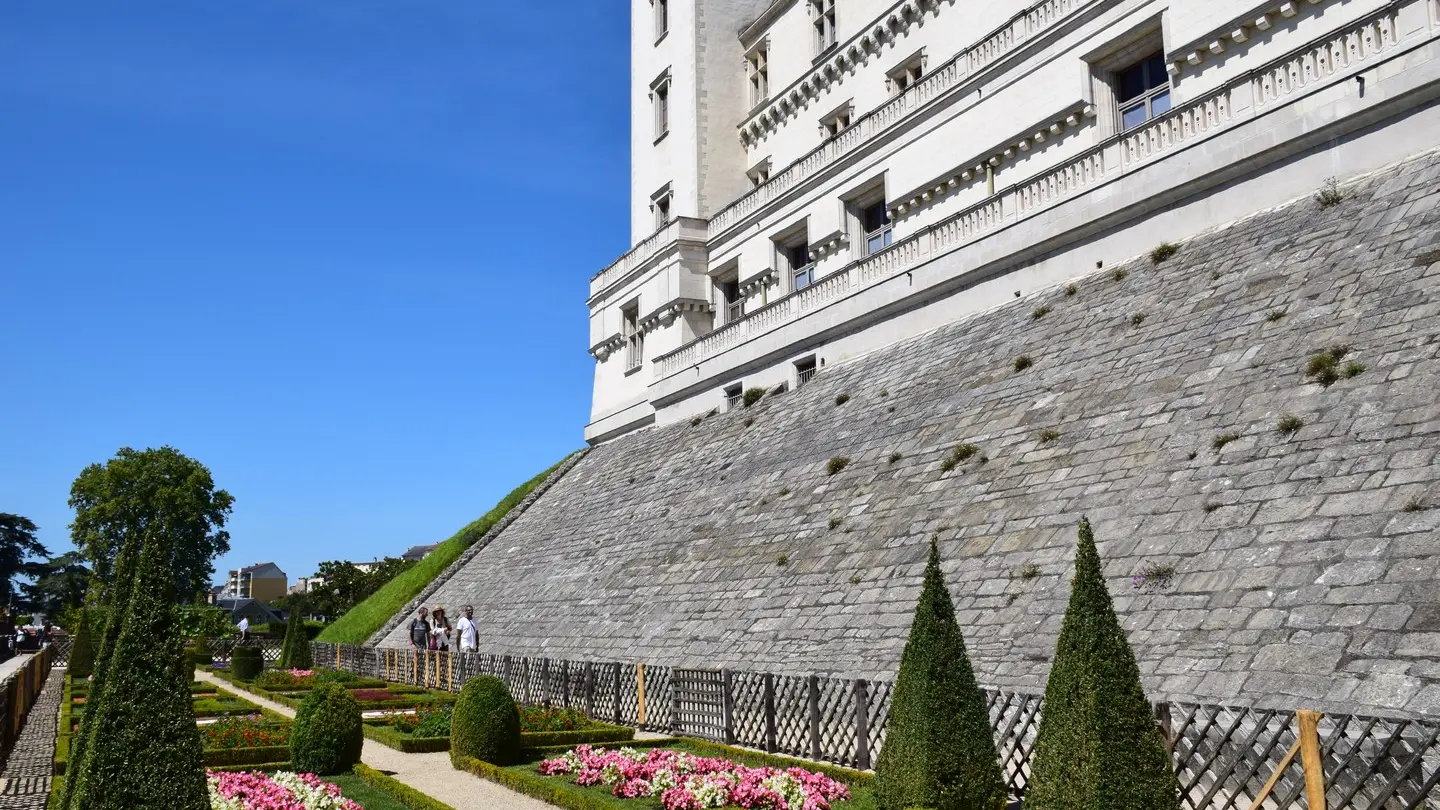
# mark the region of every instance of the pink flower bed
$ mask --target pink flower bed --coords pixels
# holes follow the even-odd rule
[[[688,753],[664,749],[641,751],[629,748],[610,750],[583,745],[562,756],[540,762],[539,773],[549,776],[573,776],[575,784],[582,786],[610,785],[614,796],[622,798],[659,797],[665,810],[698,810],[730,806],[760,810],[829,810],[831,802],[851,799],[846,785],[822,774],[801,769],[752,768],[720,758],[698,757]]]
[[[237,773],[223,773],[209,772],[208,776],[211,810],[364,810],[360,805],[343,797],[338,786],[323,781],[313,774],[302,774],[279,772],[269,775],[257,772]]]

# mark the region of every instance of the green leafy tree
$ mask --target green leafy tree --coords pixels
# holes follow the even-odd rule
[[[96,728],[91,747],[75,776],[77,783],[70,810],[133,810],[137,808],[166,808],[170,810],[210,810],[199,730],[195,723],[188,684],[182,680],[182,640],[176,630],[173,574],[169,566],[169,541],[162,532],[152,531],[147,537],[115,648],[107,664],[98,706],[87,708],[87,722]]]
[[[108,587],[117,579],[111,563],[126,540],[133,536],[144,538],[151,530],[169,537],[168,561],[176,594],[192,594],[205,587],[213,573],[213,559],[229,551],[229,534],[223,530],[234,500],[228,492],[216,488],[209,469],[169,446],[141,451],[123,447],[109,462],[88,466],[73,482],[69,504],[77,513],[71,525],[72,538],[92,565],[97,578]]]
[[[1112,606],[1090,524],[1083,518],[1079,525],[1079,537],[1072,588],[1049,677],[1025,801],[1025,810],[1179,810],[1178,784],[1164,740],[1142,686],[1134,654]]]
[[[17,601],[19,589],[16,581],[18,577],[34,577],[43,571],[42,564],[34,562],[31,557],[49,557],[49,551],[34,538],[38,527],[29,519],[19,515],[8,513],[0,513],[0,604],[8,605]]]
[[[1006,791],[994,743],[985,698],[977,684],[940,566],[937,542],[932,538],[921,592],[893,692],[886,739],[877,761],[875,789],[877,805],[883,810],[923,807],[939,810],[999,810],[1005,806]]]
[[[74,631],[74,624],[66,624],[66,619],[73,616],[78,617],[78,612],[85,600],[91,572],[78,551],[71,551],[37,564],[34,571],[34,582],[21,584],[21,589],[24,595],[22,603],[28,608],[44,614],[50,620],[57,621],[68,630]]]
[[[179,631],[183,636],[190,637],[204,636],[210,638],[222,638],[232,635],[235,631],[229,612],[221,608],[204,605],[186,605],[177,607],[177,620]]]
[[[415,562],[391,557],[383,560],[372,570],[367,572],[346,561],[323,561],[318,567],[317,576],[324,578],[325,584],[307,595],[309,612],[320,614],[333,619],[347,612],[357,604],[363,601],[399,574],[413,566]]]

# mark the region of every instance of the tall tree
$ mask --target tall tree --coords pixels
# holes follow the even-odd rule
[[[108,587],[114,583],[114,560],[120,548],[130,537],[143,537],[152,530],[168,538],[168,566],[172,573],[175,593],[191,595],[207,585],[214,571],[213,559],[229,551],[229,535],[223,528],[230,514],[234,499],[226,490],[216,488],[209,469],[170,446],[140,451],[124,447],[109,461],[87,467],[73,483],[69,504],[77,513],[71,528],[73,540],[93,566],[95,576]]]
[[[33,557],[49,557],[49,551],[34,538],[38,527],[30,520],[22,516],[9,513],[0,513],[0,604],[8,605],[16,601],[19,591],[16,580],[20,576],[33,577],[40,571],[39,564],[33,561]]]
[[[884,810],[924,807],[940,810],[999,810],[1005,806],[1006,791],[991,728],[986,700],[976,681],[941,568],[937,542],[932,538],[922,588],[894,687],[887,736],[876,765],[875,792],[878,806]]]
[[[77,619],[85,599],[91,573],[79,551],[71,551],[36,565],[34,582],[20,585],[23,595],[22,603],[28,609],[42,613],[51,621],[58,621],[72,632],[76,629],[61,618]]]
[[[346,561],[324,561],[318,566],[317,575],[325,580],[323,585],[307,595],[309,611],[323,615],[334,620],[368,597],[400,573],[413,566],[416,562],[392,557],[383,560],[371,570],[367,572]]]
[[[77,783],[70,807],[74,810],[130,810],[138,808],[177,810],[206,810],[210,807],[200,737],[194,718],[189,684],[185,683],[180,666],[182,643],[177,631],[173,577],[168,564],[170,543],[162,532],[148,532],[115,648],[108,661],[97,705],[87,705],[85,722],[95,729],[86,754],[70,777]]]
[[[1081,518],[1071,593],[1048,680],[1032,764],[1032,774],[1023,803],[1028,810],[1180,810],[1178,783],[1158,725],[1142,687],[1136,659],[1112,606],[1089,520]]]

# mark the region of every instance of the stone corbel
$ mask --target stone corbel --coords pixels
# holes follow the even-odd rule
[[[778,281],[778,275],[774,268],[766,268],[758,273],[745,279],[740,282],[740,290],[742,294],[748,297],[773,284]]]
[[[811,259],[817,260],[838,252],[849,246],[849,236],[844,230],[838,230],[810,244],[808,254]]]
[[[660,307],[640,320],[640,328],[647,334],[656,330],[669,327],[685,312],[714,312],[714,307],[710,302],[698,299],[678,299]]]
[[[599,362],[604,362],[616,351],[623,345],[624,339],[620,333],[617,333],[596,344],[589,349],[589,354]]]

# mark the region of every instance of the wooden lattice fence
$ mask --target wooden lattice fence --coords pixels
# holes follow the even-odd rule
[[[501,677],[520,702],[581,708],[594,718],[660,732],[680,734],[867,770],[883,745],[892,692],[891,682],[719,670],[477,654],[464,655],[315,643],[315,661],[364,675],[454,691],[478,673]],[[1369,717],[1184,703],[1160,704],[1154,707],[1181,784],[1184,810],[1274,810],[1322,807],[1333,810],[1440,810],[1440,718],[1414,719]],[[1040,695],[987,690],[987,701],[1002,769],[1012,796],[1023,797],[1043,705]]]

